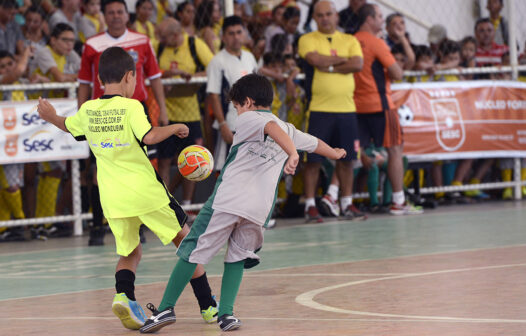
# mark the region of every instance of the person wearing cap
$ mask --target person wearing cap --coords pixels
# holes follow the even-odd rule
[[[434,61],[438,61],[439,57],[440,58],[438,54],[440,45],[443,41],[447,40],[447,32],[446,28],[442,25],[438,24],[434,24],[430,29],[428,33],[428,40],[430,48],[433,53],[434,57]]]
[[[386,38],[386,42],[391,50],[396,46],[402,49],[406,58],[404,69],[408,70],[412,69],[415,63],[415,55],[407,34],[405,25],[405,21],[403,15],[397,12],[389,15],[386,19],[386,29],[388,34]]]

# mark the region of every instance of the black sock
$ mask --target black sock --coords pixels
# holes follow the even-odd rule
[[[89,199],[88,187],[86,186],[81,186],[81,202],[82,212],[85,213],[89,211],[90,204]]]
[[[100,200],[99,189],[97,185],[93,185],[92,187],[91,196],[91,202],[93,214],[93,228],[102,228],[102,225],[103,213]]]
[[[201,310],[205,310],[212,306],[216,307],[216,303],[212,296],[211,291],[205,272],[200,278],[191,279],[190,283],[193,289],[195,295],[197,299]]]
[[[116,284],[115,286],[117,293],[125,293],[129,300],[137,301],[136,300],[134,292],[134,288],[135,274],[130,270],[125,269],[121,270],[115,273]]]

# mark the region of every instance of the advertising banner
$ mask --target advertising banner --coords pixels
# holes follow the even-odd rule
[[[393,101],[398,109],[404,134],[404,153],[413,161],[425,161],[445,159],[496,157],[526,157],[526,83],[506,81],[476,81],[462,82],[442,82],[393,85]]]
[[[46,122],[39,117],[37,110],[37,101],[0,102],[0,117],[3,121],[0,125],[0,165],[16,163],[65,160],[87,158],[89,154],[88,144],[84,141],[78,142],[68,133],[61,131],[53,125]],[[77,112],[77,99],[48,99],[60,116],[71,116]]]

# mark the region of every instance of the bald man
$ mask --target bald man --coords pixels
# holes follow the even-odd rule
[[[321,139],[333,147],[344,148],[347,152],[347,156],[337,161],[335,172],[341,187],[340,209],[337,202],[338,196],[338,190],[334,190],[335,184],[331,185],[330,193],[323,198],[321,203],[328,215],[339,216],[341,211],[342,216],[348,220],[362,220],[366,218],[352,203],[352,189],[353,179],[352,160],[356,159],[359,146],[356,117],[355,113],[356,109],[353,97],[355,88],[353,73],[360,71],[363,65],[362,51],[358,40],[351,35],[342,33],[337,30],[338,16],[333,1],[321,0],[315,5],[313,16],[319,30],[303,35],[299,41],[299,55],[305,60],[306,88],[310,112],[307,132]],[[305,213],[306,221],[323,222],[315,203],[315,192],[318,182],[319,172],[323,158],[315,154],[308,154],[305,170],[305,192],[306,200]]]
[[[182,179],[183,191],[182,205],[191,205],[196,183],[182,178],[176,168],[171,184],[170,176],[171,166],[176,163],[180,151],[187,146],[194,144],[203,145],[203,138],[201,128],[201,116],[197,94],[197,88],[193,86],[178,86],[173,88],[167,87],[166,107],[169,123],[182,123],[188,126],[190,130],[189,136],[183,139],[173,136],[159,144],[159,174],[172,192]],[[196,37],[190,37],[182,28],[181,24],[175,18],[167,18],[159,26],[159,32],[161,43],[157,53],[163,78],[181,77],[187,80],[195,76],[206,76],[205,68],[214,56],[204,41]]]

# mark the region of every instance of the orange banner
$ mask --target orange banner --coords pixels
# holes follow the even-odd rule
[[[453,82],[402,84],[393,85],[393,100],[398,109],[404,134],[404,154],[414,161],[422,161],[444,159],[477,158],[486,157],[526,157],[526,83],[513,82],[472,81],[468,82]]]

